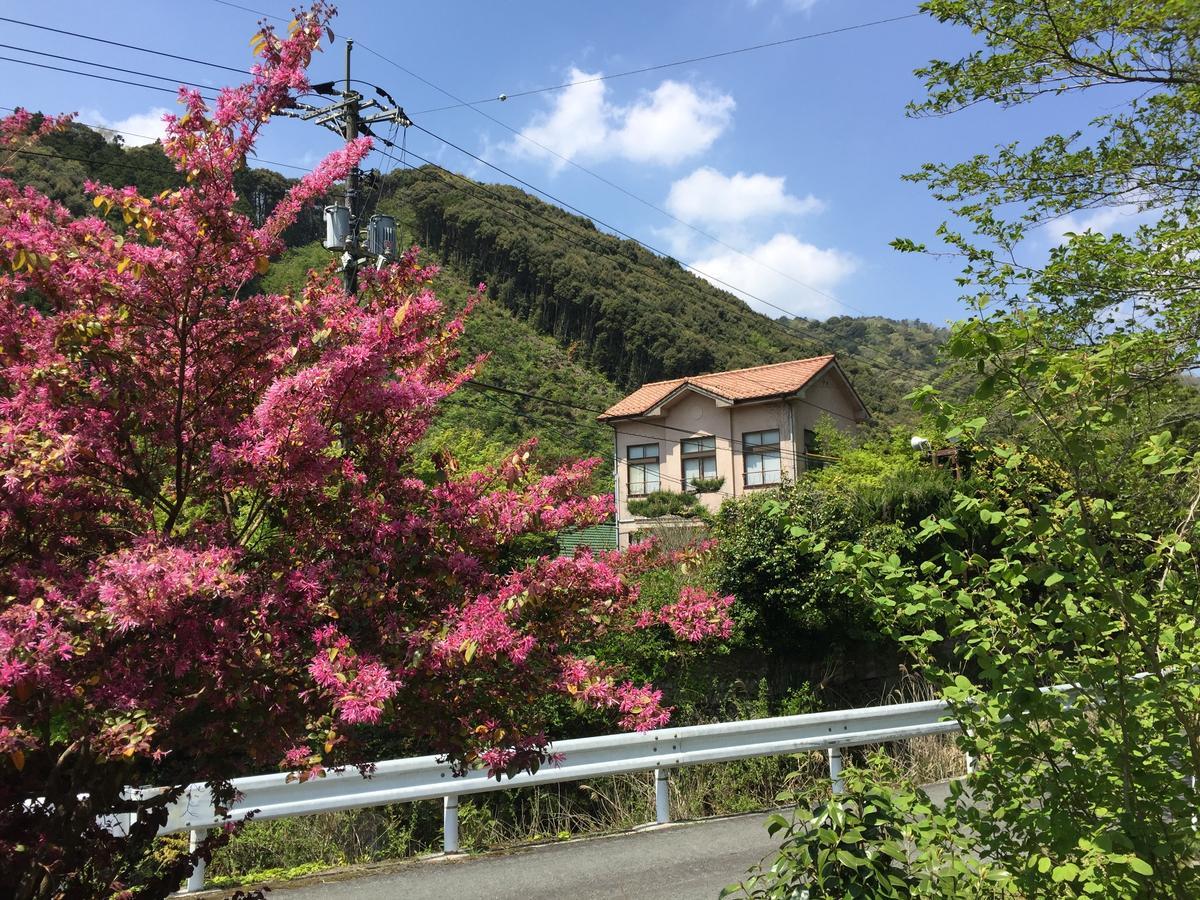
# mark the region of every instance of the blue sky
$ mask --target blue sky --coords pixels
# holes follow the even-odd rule
[[[944,119],[909,119],[904,104],[921,94],[913,69],[935,56],[956,57],[975,44],[970,35],[921,17],[675,68],[480,105],[489,115],[645,201],[640,202],[465,107],[426,112],[454,101],[369,51],[381,54],[452,94],[471,101],[906,14],[916,7],[905,0],[716,0],[684,3],[444,2],[436,4],[344,2],[334,26],[339,42],[319,56],[311,74],[315,82],[341,76],[344,36],[355,37],[354,74],[387,89],[421,125],[612,225],[767,301],[800,315],[876,314],[942,323],[960,316],[955,262],[896,253],[887,243],[899,235],[927,241],[948,212],[921,187],[899,178],[929,160],[958,160],[1001,143],[1079,126],[1104,109],[1104,98],[1061,98],[1010,111],[984,106]],[[247,65],[257,15],[207,0],[183,4],[109,1],[100,17],[95,2],[63,1],[9,11],[16,18],[233,66]],[[54,111],[79,111],[81,120],[152,135],[161,110],[173,107],[171,95],[3,62],[5,104]],[[3,43],[218,86],[229,73],[0,22]],[[270,126],[258,150],[264,159],[309,166],[335,145],[336,137],[314,126],[284,120]],[[414,128],[407,147],[456,171],[494,182],[505,178]],[[290,2],[246,0],[245,6],[289,17]],[[650,203],[720,240],[716,243],[646,205]],[[0,55],[39,59],[7,48]]]

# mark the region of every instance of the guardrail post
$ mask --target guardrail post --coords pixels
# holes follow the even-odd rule
[[[446,795],[444,799],[444,815],[443,826],[444,834],[443,847],[446,854],[456,853],[460,852],[459,841],[459,823],[458,819],[459,799],[458,795]]]
[[[655,786],[656,820],[657,824],[667,824],[671,821],[670,814],[669,791],[669,768],[656,768],[655,773]]]
[[[187,881],[186,890],[191,893],[204,890],[206,863],[204,859],[200,859],[196,863]],[[192,829],[189,834],[189,852],[195,852],[207,835],[207,829]]]
[[[827,750],[832,791],[835,795],[843,793],[845,789],[844,781],[842,777],[843,762],[841,748],[833,746]]]

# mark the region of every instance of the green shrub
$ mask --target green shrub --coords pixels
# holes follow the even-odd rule
[[[655,518],[666,516],[695,517],[703,511],[697,497],[692,494],[659,490],[651,493],[642,498],[630,499],[627,504],[629,511],[636,516],[648,518]]]
[[[896,771],[888,757],[879,752],[868,759],[866,767],[843,770],[845,792],[830,796],[828,783],[812,783],[780,794],[779,802],[797,807],[791,815],[773,814],[766,824],[771,835],[783,837],[778,855],[754,868],[743,882],[725,887],[720,897],[738,896],[760,900],[792,900],[796,898],[863,898],[867,900],[899,900],[910,897],[964,897],[977,898],[1013,896],[1007,873],[977,859],[953,818],[918,788],[897,781]]]

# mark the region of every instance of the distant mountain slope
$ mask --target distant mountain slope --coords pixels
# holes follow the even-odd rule
[[[885,424],[913,419],[903,394],[938,376],[936,353],[946,331],[919,321],[840,316],[824,321],[793,318],[771,319],[752,310],[740,299],[691,274],[674,261],[653,255],[634,242],[599,232],[592,223],[507,185],[481,185],[425,167],[387,176],[381,207],[405,219],[420,245],[473,280],[485,281],[491,294],[518,318],[576,350],[580,357],[626,391],[649,381],[835,352],[877,418]]]

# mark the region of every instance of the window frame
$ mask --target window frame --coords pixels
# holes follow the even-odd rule
[[[681,456],[680,471],[682,488],[685,492],[693,487],[687,473],[687,464],[691,461],[699,461],[700,474],[692,477],[700,479],[713,478],[718,477],[716,450],[716,435],[697,435],[693,437],[681,439],[680,444]],[[708,475],[704,474],[706,460],[711,460],[712,474]],[[699,449],[692,451],[686,451],[687,446],[692,443],[699,445]],[[707,442],[711,446],[702,446]]]
[[[745,489],[755,489],[775,487],[782,483],[782,461],[780,429],[774,428],[742,433],[743,485]],[[776,463],[776,478],[772,481],[765,480],[755,483],[750,482],[749,457],[754,456],[764,457],[773,453]],[[761,436],[775,434],[774,442],[763,442]],[[751,439],[755,437],[759,438],[757,442]],[[761,469],[759,475],[763,474]]]
[[[647,481],[646,474],[643,470],[641,479],[643,492],[635,492],[633,485],[633,474],[635,468],[644,470],[652,464],[655,468],[655,481],[657,485],[654,490],[661,490],[661,457],[659,443],[633,444],[626,446],[627,479],[627,497],[632,498],[646,497],[655,491],[644,491]],[[647,455],[645,451],[653,447],[653,456]],[[633,454],[634,449],[642,452],[635,458]]]

